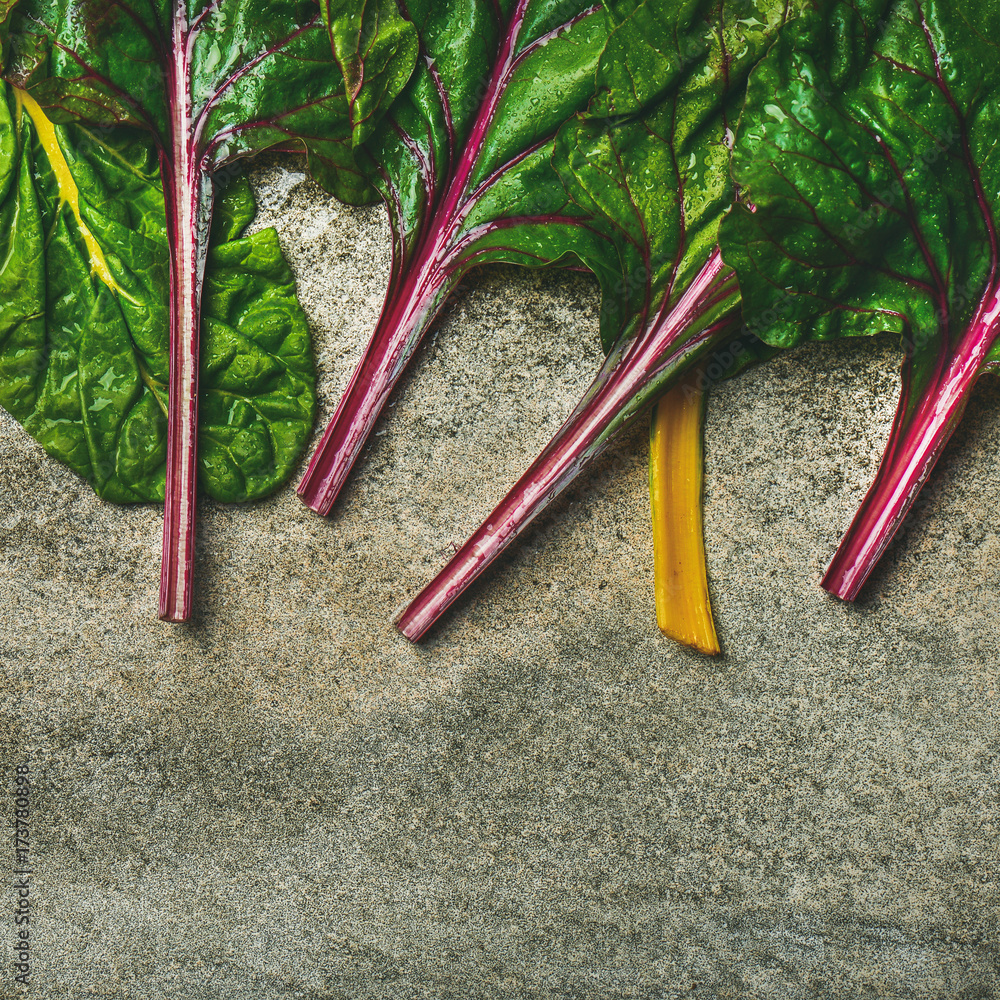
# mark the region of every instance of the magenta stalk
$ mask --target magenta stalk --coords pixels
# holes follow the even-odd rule
[[[973,386],[982,372],[988,354],[1000,331],[1000,287],[993,287],[982,298],[973,319],[948,362],[914,402],[908,398],[912,376],[912,359],[905,363],[903,377],[904,387],[888,443],[875,479],[822,578],[822,587],[842,600],[853,601],[904,520],[939,457],[959,423]]]
[[[309,508],[324,515],[329,513],[395,385],[423,337],[452,290],[475,260],[476,253],[468,248],[475,242],[468,233],[463,240],[456,235],[479,195],[488,188],[498,174],[471,190],[471,178],[512,74],[525,52],[516,53],[517,42],[528,16],[529,0],[516,0],[476,118],[437,206],[430,199],[428,221],[409,258],[401,257],[393,260],[394,274],[376,329],[296,492]],[[543,45],[569,26],[601,10],[597,4],[532,43],[532,47]],[[495,228],[504,228],[505,222],[497,222]]]
[[[200,303],[212,207],[212,184],[198,162],[193,139],[187,65],[174,66],[171,82],[173,101],[172,142],[171,159],[161,153],[161,174],[164,180],[171,267],[169,373],[165,499],[159,617],[166,622],[182,622],[191,616],[196,520],[198,392],[200,349]],[[178,38],[185,38],[187,29],[182,5],[178,5],[173,29]],[[188,46],[178,43],[174,48],[185,60]]]
[[[639,335],[623,341],[611,352],[583,399],[535,462],[468,541],[401,615],[396,626],[409,641],[419,641],[438,619],[535,517],[542,513],[588,463],[601,454],[615,436],[695,363],[732,336],[738,321],[735,278],[716,251],[673,308],[643,328]],[[717,321],[698,322],[725,301],[729,306]]]
[[[429,268],[417,271],[414,279],[403,282],[387,296],[378,324],[343,396],[297,489],[298,495],[309,508],[324,516],[329,513],[394,387],[454,282],[441,278],[437,272]]]

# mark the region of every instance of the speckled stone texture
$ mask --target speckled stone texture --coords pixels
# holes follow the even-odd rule
[[[157,508],[107,506],[6,419],[0,427],[2,758],[5,777],[27,756],[34,771],[35,963],[27,992],[3,975],[0,997],[230,1000],[595,998],[986,998],[1000,995],[998,733],[1000,391],[984,382],[915,514],[854,608],[823,595],[818,578],[872,473],[891,418],[898,355],[889,341],[794,352],[713,392],[707,423],[706,527],[712,595],[725,656],[713,661],[670,644],[654,627],[644,426],[617,444],[418,648],[396,636],[391,619],[501,496],[566,416],[598,363],[596,286],[585,276],[497,269],[477,275],[454,299],[399,390],[330,519],[310,514],[288,487],[256,506],[201,505],[196,620],[184,627],[155,621],[161,523]],[[389,262],[382,210],[345,208],[323,196],[294,164],[257,170],[262,225],[277,224],[315,331],[325,423],[378,313]],[[2,923],[5,957],[14,933],[9,915]]]

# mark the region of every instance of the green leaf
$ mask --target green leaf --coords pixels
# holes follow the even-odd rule
[[[395,0],[323,0],[323,11],[334,53],[344,75],[354,145],[362,142],[369,136],[387,107],[407,82],[413,71],[419,50],[419,44],[414,26],[400,15]]]
[[[198,395],[203,286],[216,189],[232,175],[236,162],[266,149],[306,151],[314,174],[343,199],[364,201],[371,189],[354,167],[348,99],[317,0],[21,0],[0,33],[13,41],[4,69],[8,80],[24,88],[57,120],[101,127],[124,125],[144,129],[160,163],[171,261],[169,307],[169,406],[160,618],[185,621],[191,610],[196,506]],[[217,451],[242,456],[254,437],[217,441]],[[260,456],[260,468],[268,467],[269,456]],[[383,98],[391,96],[383,80]]]
[[[474,266],[495,262],[540,266],[578,263],[592,238],[583,212],[571,202],[550,163],[556,132],[565,121],[586,108],[594,90],[594,73],[609,27],[602,8],[591,0],[408,0],[403,10],[420,44],[414,73],[383,119],[372,129],[361,111],[363,141],[355,150],[359,168],[381,194],[389,212],[393,243],[393,264],[383,312],[364,357],[298,492],[315,511],[328,512],[399,376],[451,292]],[[382,102],[384,81],[377,73],[360,81],[345,65],[353,105],[363,109]],[[386,21],[388,31],[396,32],[396,22]]]
[[[164,499],[168,362],[168,239],[157,161],[140,135],[92,132],[76,125],[54,130],[79,195],[80,220],[76,218],[32,120],[9,96],[0,106],[0,278],[0,403],[54,456],[88,479],[101,497],[120,502]],[[311,429],[314,412],[314,377],[308,328],[273,229],[243,237],[242,231],[253,215],[253,200],[245,179],[232,182],[222,199],[208,264],[204,297],[199,476],[202,487],[215,498],[228,501],[256,499],[272,491],[288,477]],[[95,272],[82,227],[86,226],[105,261],[112,284]]]
[[[779,309],[781,317],[766,333],[772,343],[786,345],[810,339],[911,330],[923,339],[937,336],[941,309],[954,330],[969,320],[994,264],[979,188],[995,197],[1000,178],[994,151],[998,73],[993,29],[1000,24],[995,4],[880,3],[860,5],[857,13],[845,3],[799,21],[755,73],[734,156],[734,171],[758,210],[735,212],[723,233],[725,256],[739,272],[744,295],[753,310]]]
[[[1000,185],[996,124],[1000,117],[1000,6],[987,0],[963,3],[871,0],[863,3],[829,3],[793,26],[754,73],[734,155],[735,176],[757,209],[735,211],[721,231],[725,258],[738,272],[746,308],[776,317],[760,334],[774,345],[888,331],[902,334],[906,351],[902,393],[892,433],[877,477],[823,583],[840,597],[853,598],[901,522],[959,420],[976,377],[991,364],[1000,301],[996,204]]]
[[[586,260],[600,278],[604,294],[602,337],[606,350],[649,323],[684,292],[716,247],[719,224],[737,196],[728,168],[733,129],[742,106],[748,74],[796,8],[780,0],[722,3],[703,0],[648,0],[631,10],[627,3],[612,5],[620,20],[600,61],[597,95],[587,116],[567,123],[559,135],[554,162],[567,191],[606,239],[597,245],[598,257]],[[737,300],[732,296],[719,305],[730,310]]]
[[[409,639],[418,640],[446,608],[612,439],[696,364],[705,363],[711,380],[731,374],[761,355],[759,340],[740,330],[739,298],[734,273],[722,263],[717,244],[718,225],[737,194],[729,174],[730,130],[742,102],[747,75],[797,5],[777,0],[722,2],[651,0],[639,4],[618,0],[608,10],[613,27],[596,74],[597,92],[586,115],[573,116],[560,127],[551,159],[571,203],[561,214],[585,220],[570,231],[573,252],[597,274],[603,290],[602,338],[607,358],[578,405],[536,461],[446,567],[401,616],[398,627]]]

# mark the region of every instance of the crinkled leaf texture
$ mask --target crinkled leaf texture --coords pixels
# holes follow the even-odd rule
[[[781,347],[812,338],[907,331],[921,343],[955,335],[969,321],[995,269],[993,203],[1000,190],[1000,156],[996,151],[1000,78],[1000,7],[994,2],[942,3],[870,2],[829,4],[791,27],[755,74],[734,154],[734,171],[758,210],[734,212],[723,229],[724,256],[737,270],[749,310],[776,310],[779,316],[764,335]]]
[[[823,583],[840,597],[853,598],[902,520],[958,422],[975,379],[990,365],[1000,307],[996,210],[1000,181],[997,128],[1000,117],[1000,6],[993,0],[970,0],[962,3],[907,0],[827,3],[792,27],[754,73],[734,155],[734,172],[758,211],[736,210],[721,229],[724,257],[738,272],[746,309],[770,313],[775,320],[760,334],[776,345],[885,331],[904,334],[903,394],[879,474]]]
[[[618,22],[599,63],[598,92],[587,114],[568,123],[559,134],[553,162],[568,193],[603,237],[583,249],[598,251],[586,261],[601,280],[603,292],[602,339],[606,350],[663,318],[699,273],[716,248],[719,224],[736,198],[729,165],[732,130],[742,107],[747,77],[785,22],[803,6],[779,0],[727,3],[716,0],[650,0],[637,6],[620,0],[609,7]],[[713,313],[699,316],[706,321],[737,304],[736,296],[727,296]],[[754,337],[743,337],[748,350],[754,349]]]
[[[157,160],[142,136],[127,131],[90,131],[74,125],[54,130],[79,193],[80,220],[62,198],[58,176],[31,120],[10,92],[0,107],[0,325],[0,402],[49,452],[88,480],[101,497],[120,502],[164,500],[168,358],[168,240]],[[199,483],[211,496],[224,501],[254,500],[272,491],[289,476],[310,431],[314,415],[314,375],[308,327],[273,229],[241,237],[255,210],[247,182],[238,181],[221,198],[208,262],[204,297],[199,466]],[[112,279],[110,284],[94,271],[94,254],[83,237],[84,226],[93,239]]]
[[[343,79],[333,60],[329,37],[317,0],[132,0],[126,4],[109,0],[19,0],[7,28],[12,40],[6,78],[29,90],[57,123],[78,120],[89,125],[130,124],[147,130],[169,164],[180,171],[187,146],[197,154],[195,171],[209,173],[229,162],[271,147],[308,153],[312,170],[338,197],[352,201],[369,199],[371,190],[355,169],[351,153],[350,126]],[[384,53],[379,35],[372,61],[390,62],[396,39],[388,37]],[[395,92],[387,85],[381,97],[389,100]]]
[[[216,188],[237,161],[269,148],[307,151],[313,172],[344,199],[363,201],[370,187],[353,167],[351,123],[343,75],[336,64],[318,0],[21,0],[2,31],[11,40],[5,69],[8,81],[24,88],[57,121],[101,126],[128,125],[145,130],[159,157],[170,255],[170,345],[164,524],[160,618],[180,622],[190,617],[193,590],[201,352],[202,298]],[[213,442],[250,459],[251,437]],[[266,467],[267,455],[248,468]],[[385,84],[381,96],[392,97]],[[385,61],[375,54],[372,65]]]

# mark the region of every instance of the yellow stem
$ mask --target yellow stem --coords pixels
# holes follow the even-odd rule
[[[30,117],[50,163],[57,185],[61,204],[68,205],[77,223],[89,256],[91,272],[113,291],[134,304],[140,304],[115,281],[102,249],[81,216],[80,197],[78,188],[58,139],[53,123],[48,119],[41,107],[27,91],[15,87],[16,117],[19,122],[23,108]]]
[[[701,504],[703,483],[702,421],[704,409],[704,394],[696,378],[689,378],[661,399],[653,415],[650,448],[650,484],[654,545],[655,602],[658,626],[667,636],[707,654],[718,654],[720,649],[715,630],[708,591]]]

